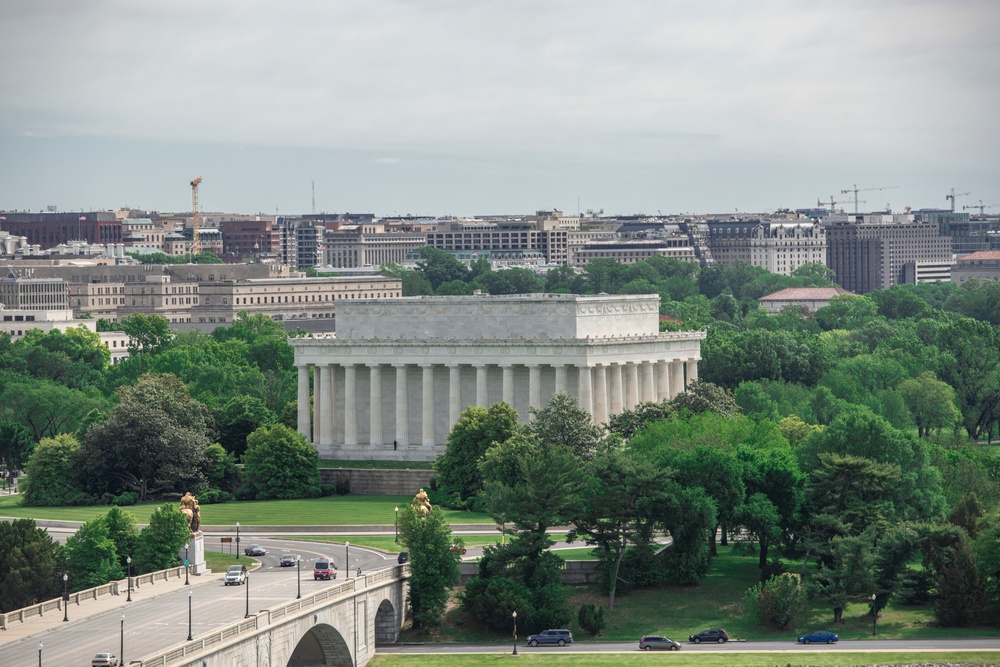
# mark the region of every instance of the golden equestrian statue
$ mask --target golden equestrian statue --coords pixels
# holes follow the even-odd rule
[[[188,491],[180,500],[180,511],[184,514],[191,533],[195,533],[199,531],[200,525],[200,511],[199,504],[196,497]]]
[[[433,508],[426,492],[421,488],[414,498],[413,506],[422,512],[425,517],[431,510]]]

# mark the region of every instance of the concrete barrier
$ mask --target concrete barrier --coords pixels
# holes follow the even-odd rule
[[[597,582],[599,561],[566,561],[562,570],[562,584],[592,584]],[[479,568],[478,562],[472,561],[464,561],[459,564],[461,583],[465,584],[473,577],[478,576]]]
[[[428,489],[435,471],[423,469],[368,469],[346,468],[320,468],[321,482],[331,484],[337,479],[346,478],[350,483],[350,493],[356,495],[415,495],[420,488]]]

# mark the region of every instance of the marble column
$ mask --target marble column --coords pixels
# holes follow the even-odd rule
[[[502,366],[502,401],[513,407],[514,406],[513,385],[513,366],[506,364]]]
[[[594,409],[593,414],[595,423],[599,425],[606,424],[608,420],[607,371],[607,366],[603,364],[596,366],[596,378],[594,388]]]
[[[313,427],[313,444],[317,446],[321,443],[322,435],[322,421],[323,389],[321,379],[322,374],[321,370],[322,366],[313,365]]]
[[[480,407],[487,407],[488,396],[487,369],[486,365],[480,364],[475,366],[476,370],[476,405]]]
[[[344,443],[345,447],[357,447],[358,443],[357,416],[356,373],[357,367],[353,364],[347,364],[344,366],[345,372],[345,379],[344,394],[345,398],[344,439]]]
[[[321,446],[327,446],[332,447],[333,441],[334,426],[332,405],[331,401],[332,373],[332,368],[330,364],[323,364],[320,368],[320,384],[322,388],[320,401],[321,427],[319,442]]]
[[[675,360],[670,362],[671,370],[671,381],[670,379],[671,398],[684,391],[684,362]]]
[[[592,384],[591,367],[586,365],[582,365],[578,367],[579,376],[578,389],[578,400],[580,407],[593,417],[594,415],[594,408]]]
[[[529,403],[528,420],[534,419],[534,415],[531,412],[531,408],[541,408],[541,388],[540,367],[536,364],[528,365],[529,373]]]
[[[297,428],[298,432],[304,435],[307,441],[312,442],[310,412],[309,365],[299,365],[297,368],[298,374],[297,397]]]
[[[628,410],[634,409],[639,403],[639,385],[637,367],[635,362],[627,362],[626,366],[625,389],[625,409]]]
[[[670,396],[669,362],[661,360],[656,362],[657,376],[657,401],[669,400]]]
[[[698,381],[698,374],[697,367],[698,359],[688,359],[686,362],[686,378],[685,389],[693,382]]]
[[[382,385],[381,365],[376,364],[369,365],[370,373],[370,431],[369,442],[374,447],[379,447],[384,444],[383,437]]]
[[[434,365],[422,365],[422,444],[426,447],[435,445],[435,410],[433,376]]]
[[[407,376],[407,366],[403,364],[394,366],[396,371],[396,418],[395,439],[398,447],[406,447],[409,443],[409,428]]]
[[[449,426],[452,427],[456,424],[460,417],[461,411],[461,388],[460,383],[461,377],[460,372],[462,368],[458,365],[449,365]]]
[[[561,392],[566,393],[567,391],[567,367],[564,365],[557,365],[555,368],[555,393]]]
[[[622,365],[618,363],[611,365],[610,413],[613,415],[623,413],[622,372]]]
[[[654,370],[653,363],[648,361],[642,363],[643,383],[643,393],[642,402],[656,402]]]

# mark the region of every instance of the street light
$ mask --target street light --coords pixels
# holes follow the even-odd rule
[[[518,655],[517,648],[517,641],[516,624],[517,614],[516,610],[512,612],[513,624],[513,650],[512,655]]]
[[[301,558],[299,554],[296,557],[297,585],[297,599],[301,599]]]
[[[236,529],[237,533],[236,540],[236,553],[235,557],[237,561],[239,559],[240,545],[240,523],[236,521]]]
[[[69,599],[68,590],[68,574],[64,572],[63,579],[64,586],[63,597],[64,617],[63,621],[68,623],[68,603]]]
[[[120,643],[119,660],[119,664],[123,665],[125,664],[124,657],[124,626],[125,614],[126,613],[122,612],[120,618],[121,627],[120,632]]]
[[[39,640],[38,647],[38,667],[42,667],[42,655],[43,643]]]
[[[398,516],[399,508],[397,505],[395,508],[395,542],[397,543],[399,542],[398,535]]]
[[[189,588],[189,630],[187,640],[190,641],[193,639],[192,632],[192,598],[193,590]]]
[[[876,599],[877,595],[873,592],[871,596],[872,606],[871,610],[873,618],[873,629],[872,636],[877,636],[877,620]]]
[[[246,598],[246,607],[245,618],[249,618],[250,614],[249,609],[249,597],[250,593],[249,580],[249,573],[245,576]]]
[[[185,549],[185,585],[190,585],[189,578],[189,544]]]
[[[345,541],[345,576],[349,576],[350,571],[349,550],[349,541]]]
[[[130,555],[126,559],[128,570],[128,592],[127,603],[132,601],[131,595],[132,589],[132,582],[131,567],[132,559]]]

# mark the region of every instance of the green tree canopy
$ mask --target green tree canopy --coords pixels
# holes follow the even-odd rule
[[[77,464],[77,459],[80,445],[76,438],[69,434],[61,434],[51,438],[46,438],[40,441],[25,465],[26,478],[21,484],[22,503],[27,506],[50,506],[69,505],[81,492],[81,484]]]
[[[415,626],[421,628],[430,628],[438,625],[447,605],[450,590],[459,580],[458,561],[461,557],[451,549],[452,541],[451,529],[440,507],[434,507],[425,515],[422,509],[411,504],[403,507],[400,516],[400,540],[410,553],[411,571],[409,583],[408,601]]]
[[[247,449],[243,456],[244,470],[247,480],[254,487],[256,499],[289,498],[301,498],[319,495],[318,453],[301,434],[281,424],[276,424],[269,428],[259,428],[247,437]]]
[[[0,461],[7,473],[8,483],[12,483],[15,474],[23,468],[35,447],[35,442],[26,428],[18,422],[0,421]]]
[[[33,519],[15,519],[9,523],[0,521],[0,613],[8,612],[55,598],[61,594],[63,586],[61,576],[65,570],[63,548],[45,529],[37,527]]]
[[[448,436],[445,451],[434,464],[438,488],[450,494],[456,494],[459,500],[463,501],[481,494],[483,483],[480,461],[488,449],[495,444],[504,442],[518,432],[518,413],[504,402],[486,408],[471,405],[463,411]]]

